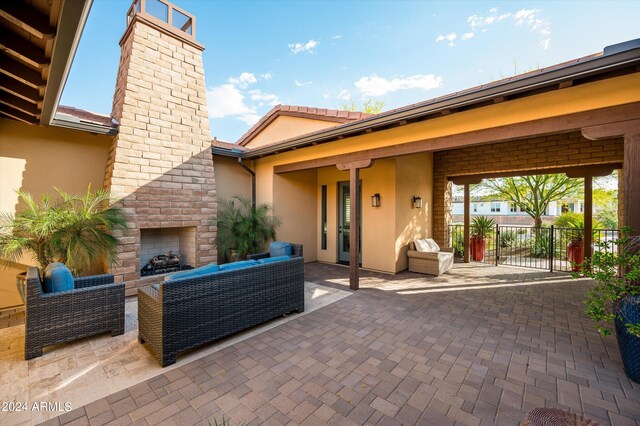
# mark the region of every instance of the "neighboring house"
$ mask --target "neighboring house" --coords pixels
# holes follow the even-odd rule
[[[640,230],[640,201],[634,200],[640,179],[640,39],[607,47],[599,53],[375,115],[282,105],[273,109],[235,144],[212,140],[210,134],[202,58],[203,47],[195,38],[196,18],[181,10],[190,20],[179,29],[144,8],[130,8],[127,28],[121,42],[121,55],[112,113],[106,118],[67,108],[65,114],[21,113],[22,101],[0,106],[0,198],[2,210],[14,212],[19,208],[14,190],[22,189],[38,196],[58,186],[69,192],[81,192],[91,183],[93,188],[104,187],[122,199],[131,229],[121,238],[120,264],[109,270],[127,284],[127,294],[136,294],[137,287],[157,282],[161,277],[141,277],[140,269],[148,252],[175,247],[194,266],[217,261],[215,219],[219,200],[238,194],[249,196],[255,191],[258,203],[271,203],[282,224],[277,231],[277,240],[303,243],[306,262],[350,263],[353,288],[357,287],[357,266],[392,274],[406,269],[408,244],[418,238],[431,236],[444,245],[447,226],[453,222],[451,183],[470,185],[485,177],[521,173],[568,173],[575,177],[596,176],[615,169],[625,169],[619,206],[622,222]],[[39,65],[28,63],[8,50],[0,69],[18,93],[35,95],[30,84],[45,84],[45,106],[50,87],[59,87],[65,75],[51,72],[43,82],[33,80]],[[80,20],[57,29],[56,37],[80,35],[84,22]],[[2,287],[8,293],[16,284],[11,278],[31,261],[24,258],[23,266],[3,272]],[[45,50],[19,27],[11,24],[8,29],[33,44],[32,51]],[[51,57],[68,66],[74,56],[71,50]],[[54,112],[59,97],[53,97]]]
[[[493,199],[485,197],[472,197],[470,208],[472,216],[486,216],[491,218],[501,225],[520,225],[533,226],[533,219],[514,203],[497,198]],[[555,201],[550,202],[543,218],[543,222],[552,222],[558,216],[565,212],[569,212],[584,213],[584,205],[583,200],[577,199],[565,199],[567,200]],[[455,196],[452,203],[453,223],[462,223],[464,219],[464,198],[460,196]],[[594,208],[594,214],[598,211]]]

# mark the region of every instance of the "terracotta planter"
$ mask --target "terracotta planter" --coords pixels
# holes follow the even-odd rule
[[[584,242],[580,239],[575,239],[570,242],[567,246],[567,256],[568,260],[572,263],[574,272],[580,272],[584,261]]]
[[[472,260],[480,262],[483,261],[485,255],[486,241],[486,237],[470,236],[470,252]]]

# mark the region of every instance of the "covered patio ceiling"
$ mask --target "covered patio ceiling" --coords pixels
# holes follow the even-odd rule
[[[83,27],[93,0],[64,1],[60,0],[13,0],[0,3],[0,116],[30,124],[49,125],[57,107]]]

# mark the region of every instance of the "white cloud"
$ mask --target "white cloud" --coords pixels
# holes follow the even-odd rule
[[[376,75],[368,77],[362,77],[354,83],[360,92],[365,96],[382,96],[395,91],[413,89],[430,90],[441,86],[443,80],[441,76],[436,76],[432,74],[426,75],[416,75],[405,78],[394,78],[390,80]]]
[[[351,93],[348,90],[344,89],[342,90],[341,90],[337,97],[337,99],[344,100],[350,100],[352,97]]]
[[[454,47],[455,45],[455,41],[457,38],[457,34],[455,33],[449,33],[451,34],[444,35],[440,35],[436,38],[436,42],[448,41],[449,46]]]
[[[293,54],[297,54],[303,52],[313,53],[313,49],[314,49],[318,46],[319,42],[315,40],[312,39],[305,43],[296,43],[288,44],[289,49],[290,49]]]
[[[339,35],[335,35],[331,36],[331,39],[338,40],[336,39],[340,39],[344,36],[337,34]]]
[[[249,125],[253,124],[259,120],[260,116],[257,108],[267,105],[273,106],[279,103],[278,97],[275,94],[265,93],[258,89],[248,90],[249,86],[256,84],[258,80],[253,73],[244,72],[236,77],[229,77],[228,82],[208,89],[207,94],[208,109],[210,118],[218,118],[233,117]],[[260,79],[267,80],[271,78],[271,74],[260,74]]]
[[[294,79],[294,84],[299,87],[303,87],[310,86],[312,83],[312,81],[299,81],[296,79],[295,81]]]
[[[474,33],[473,32],[470,32],[462,34],[461,39],[462,40],[466,40],[470,39],[474,37]]]
[[[266,80],[271,80],[272,78],[272,74],[270,73],[263,73],[265,74],[260,74],[260,78]]]
[[[506,13],[498,15],[498,9],[495,7],[489,10],[489,15],[485,16],[477,15],[472,15],[467,18],[467,22],[473,30],[481,30],[481,32],[487,32],[489,27],[509,18],[517,26],[524,26],[528,27],[539,35],[541,45],[545,50],[549,47],[551,39],[550,23],[548,19],[541,16],[541,9],[521,9],[513,13]]]

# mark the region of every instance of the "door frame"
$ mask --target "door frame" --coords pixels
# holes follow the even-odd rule
[[[346,265],[351,264],[347,256],[347,260],[343,260],[340,258],[341,250],[341,230],[343,221],[342,214],[343,207],[342,204],[343,199],[342,188],[345,187],[349,188],[350,195],[351,197],[350,181],[338,181],[337,183],[336,224],[337,224],[336,231],[336,263]],[[360,197],[358,204],[359,233],[359,266],[362,267],[362,194],[362,190],[359,191]],[[362,189],[362,180],[359,180],[360,189]]]

